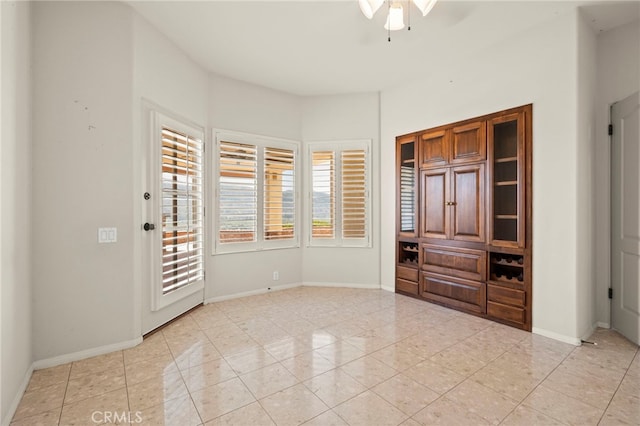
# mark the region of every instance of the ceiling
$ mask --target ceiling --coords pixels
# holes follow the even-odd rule
[[[426,75],[445,65],[456,67],[456,60],[476,54],[505,39],[540,25],[570,11],[580,4],[587,20],[595,31],[604,31],[640,18],[640,1],[472,1],[440,0],[429,15],[424,17],[412,6],[411,29],[391,33],[391,42],[387,42],[387,32],[383,28],[385,13],[381,9],[370,22],[361,14],[356,0],[282,1],[209,0],[205,1],[127,1],[130,5],[198,63],[210,72],[297,95],[322,95],[383,90]]]

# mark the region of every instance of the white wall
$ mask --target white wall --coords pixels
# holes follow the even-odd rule
[[[299,97],[277,91],[212,74],[210,78],[209,95],[209,126],[215,129],[231,130],[265,136],[301,141],[301,102]],[[205,301],[237,294],[264,291],[269,287],[298,285],[303,282],[302,271],[302,252],[300,248],[295,248],[209,256],[207,260],[207,275],[205,291]],[[279,273],[280,280],[273,281],[273,273],[276,269]],[[212,225],[210,236],[212,241],[214,227]],[[212,215],[207,219],[212,223]]]
[[[379,237],[380,211],[379,185],[380,147],[379,127],[380,111],[378,93],[365,93],[361,94],[314,97],[305,98],[303,105],[302,133],[305,142],[358,139],[372,139],[371,163],[372,193],[372,248],[347,248],[305,247],[303,254],[303,280],[308,283],[380,286],[380,246],[381,242]],[[395,212],[395,202],[386,207]],[[302,245],[306,245],[306,235]]]
[[[607,132],[611,104],[627,97],[640,89],[640,19],[636,21],[600,34],[597,38],[597,66],[595,146],[595,241],[596,251],[595,260],[597,321],[600,326],[610,327],[610,303],[607,297],[607,290],[610,286],[611,271],[610,266],[610,166],[611,162],[610,151],[610,139]]]
[[[382,206],[390,206],[382,209],[382,286],[393,286],[394,268],[394,201],[395,194],[394,138],[398,135],[533,102],[533,323],[534,331],[569,341],[576,342],[576,230],[577,208],[576,179],[576,65],[577,27],[576,11],[550,22],[477,52],[475,57],[468,56],[443,62],[434,61],[433,69],[420,80],[396,89],[382,92],[381,121],[381,180]]]
[[[134,174],[132,130],[132,13],[128,7],[120,3],[84,2],[35,2],[33,8],[34,87],[33,164],[33,292],[34,354],[37,361],[132,340],[139,335],[135,329],[133,235],[139,224],[133,220],[133,178]],[[118,242],[113,244],[97,244],[97,228],[106,226],[118,228]]]
[[[30,42],[31,20],[30,14],[31,4],[24,2],[4,2],[0,4],[1,12],[1,103],[0,190],[1,198],[0,219],[1,241],[0,286],[0,349],[0,423],[8,424],[26,383],[33,359],[32,348],[31,267],[31,238],[30,217],[32,212],[31,195],[31,52]]]
[[[577,328],[575,337],[587,338],[591,335],[596,323],[596,296],[594,232],[595,228],[594,199],[595,176],[594,169],[595,129],[596,46],[596,37],[595,32],[586,21],[582,13],[578,13],[577,18],[578,41],[577,62],[577,151],[576,155],[577,165],[576,191],[577,195],[576,240],[576,249],[577,257],[576,268]]]
[[[142,326],[136,324],[136,329],[145,334],[203,301],[203,290],[193,294],[160,311],[152,312],[149,283],[149,278],[144,272],[149,271],[150,255],[142,256],[151,250],[148,245],[153,234],[141,231],[141,224],[149,220],[149,215],[145,209],[151,207],[153,202],[144,200],[142,194],[150,188],[146,173],[148,169],[146,161],[154,161],[148,158],[148,147],[150,135],[149,109],[157,110],[171,116],[185,120],[204,130],[207,124],[208,94],[209,81],[207,73],[154,27],[134,12],[133,21],[133,164],[134,174],[131,179],[134,184],[133,198],[134,220],[137,225],[133,238],[134,269],[136,292],[134,307]]]

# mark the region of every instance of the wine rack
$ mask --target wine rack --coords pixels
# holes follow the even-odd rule
[[[405,266],[411,266],[417,268],[419,259],[419,249],[417,243],[404,242],[400,242],[399,245],[398,264]]]
[[[524,279],[524,256],[520,255],[497,253],[490,253],[490,280],[500,283],[506,283],[523,285]]]

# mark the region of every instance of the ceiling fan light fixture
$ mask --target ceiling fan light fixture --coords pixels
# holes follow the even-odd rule
[[[431,11],[435,4],[436,4],[437,0],[413,0],[413,2],[418,9],[419,9],[423,16],[425,16]]]
[[[362,12],[368,19],[372,19],[373,16],[382,5],[384,2],[384,0],[359,0],[359,5]]]
[[[395,2],[389,6],[389,12],[384,28],[390,31],[394,31],[403,29],[405,27],[404,22],[404,15],[402,6],[400,2]]]

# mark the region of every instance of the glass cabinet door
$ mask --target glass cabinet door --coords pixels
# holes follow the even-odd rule
[[[416,148],[415,137],[411,136],[397,139],[397,165],[398,169],[397,206],[398,234],[412,237],[416,236],[416,221],[417,203],[416,184],[417,180],[416,165]]]
[[[487,128],[490,177],[490,210],[491,208],[489,243],[495,246],[524,248],[525,244],[525,223],[524,219],[525,209],[524,178],[524,113],[513,113],[489,120]]]

